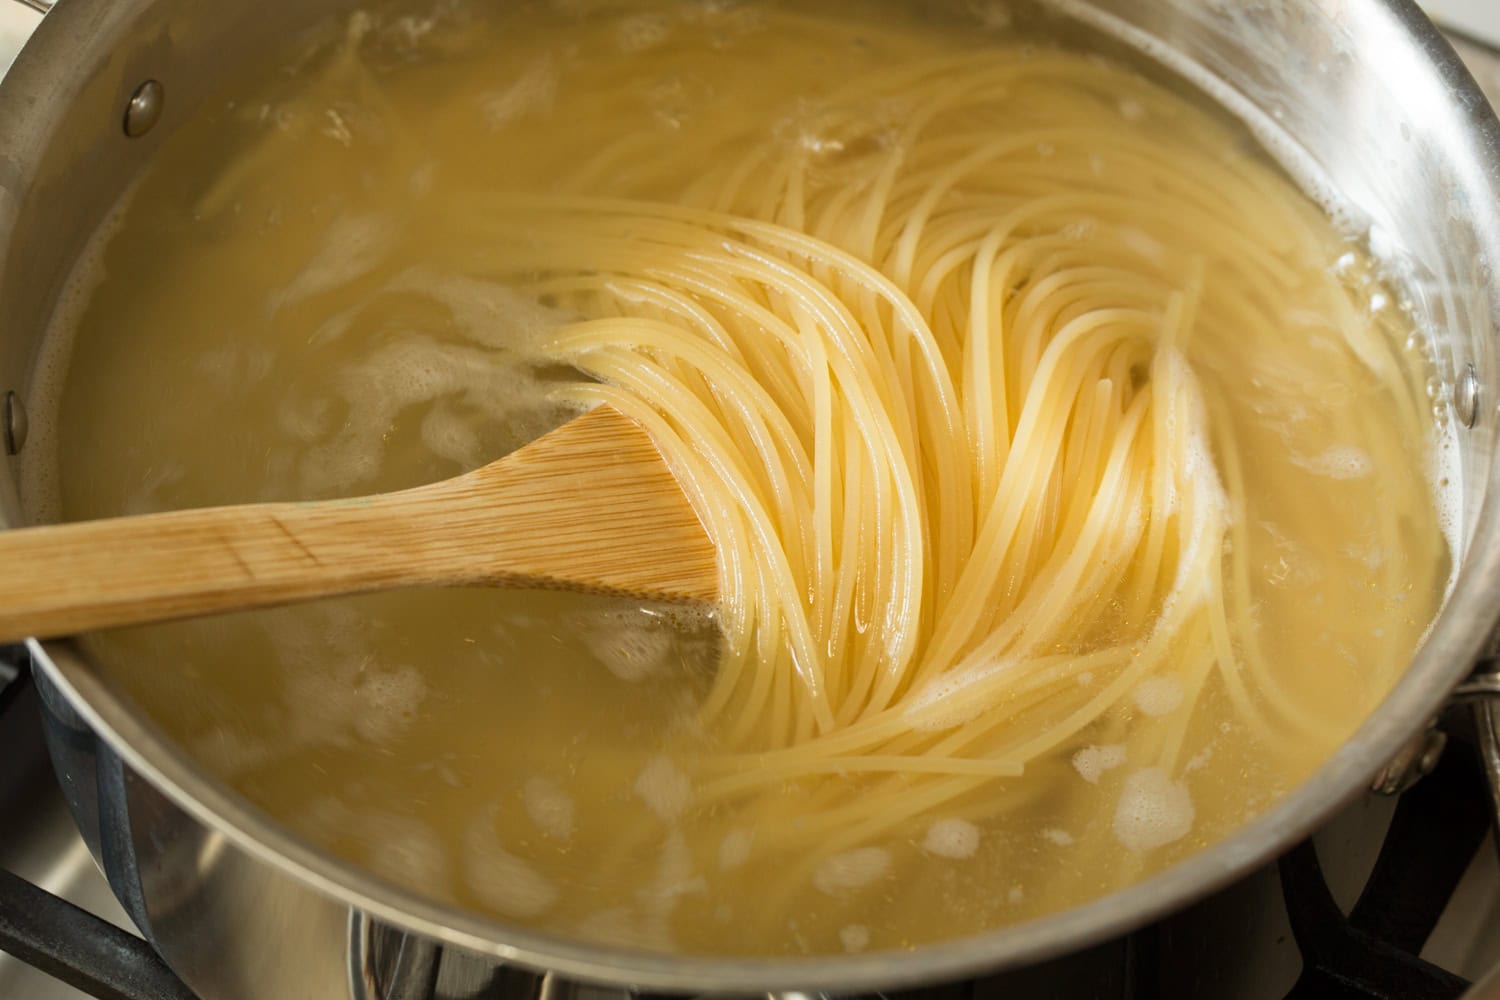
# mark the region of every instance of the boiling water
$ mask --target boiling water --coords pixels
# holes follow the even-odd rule
[[[684,611],[564,594],[488,590],[404,592],[97,635],[90,646],[146,711],[236,790],[310,840],[419,893],[588,940],[709,953],[801,953],[893,948],[979,931],[1059,910],[1145,876],[1217,840],[1266,808],[1346,738],[1395,681],[1435,611],[1448,565],[1434,501],[1422,479],[1437,438],[1430,421],[1404,439],[1391,468],[1339,434],[1351,415],[1389,438],[1398,406],[1430,373],[1409,353],[1394,380],[1351,364],[1326,318],[1289,302],[1286,321],[1306,328],[1306,350],[1291,356],[1245,350],[1240,368],[1202,373],[1233,413],[1249,464],[1248,541],[1256,626],[1281,686],[1315,730],[1296,742],[1270,738],[1238,716],[1216,674],[1198,694],[1173,675],[1148,677],[1086,731],[1027,766],[1028,797],[997,813],[982,808],[989,785],[837,851],[794,833],[820,816],[824,786],[877,789],[923,777],[833,773],[770,783],[749,801],[700,797],[701,763],[718,752],[718,733],[697,721],[722,648],[713,620]],[[989,45],[1006,59],[1028,58],[1002,6],[974,5],[950,19],[873,6],[821,16],[770,3],[557,3],[488,9],[461,2],[360,13],[328,25],[278,65],[230,90],[173,139],[98,242],[51,342],[56,465],[27,469],[31,506],[65,520],[233,502],[320,498],[401,488],[450,476],[499,456],[575,413],[552,390],[578,377],[538,348],[567,317],[521,285],[482,280],[447,263],[485,248],[440,220],[466,211],[461,191],[583,192],[677,201],[714,168],[702,137],[746,121],[757,143],[841,144],[817,132],[819,98],[870,71]],[[1399,345],[1411,330],[1362,253],[1330,233],[1326,267],[1341,273],[1375,343]],[[1207,126],[1188,105],[1166,122],[1123,100],[1119,123],[1171,148],[1176,130]],[[1166,769],[1140,748],[1188,711],[1181,762]],[[1378,528],[1376,511],[1402,503],[1397,545]],[[871,105],[872,120],[901,118],[900,102]],[[1248,144],[1226,130],[1225,157],[1247,156]],[[612,67],[620,86],[605,93],[590,84]],[[1161,233],[1133,236],[1148,255]]]

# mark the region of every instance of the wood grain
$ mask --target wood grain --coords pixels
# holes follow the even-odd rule
[[[714,602],[718,584],[715,551],[695,513],[645,431],[616,411],[600,407],[489,466],[444,482],[395,493],[345,500],[227,507],[0,532],[0,642],[74,634],[95,629],[291,603],[314,598],[410,586],[483,584],[574,589],[678,601]]]

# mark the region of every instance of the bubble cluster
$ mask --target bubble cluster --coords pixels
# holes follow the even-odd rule
[[[469,890],[485,905],[506,916],[518,918],[534,918],[551,909],[558,901],[560,893],[556,885],[534,866],[503,847],[496,832],[493,815],[484,815],[471,824],[464,838],[465,882]]]
[[[956,818],[948,818],[935,821],[927,829],[922,848],[930,854],[953,859],[965,859],[973,856],[978,850],[981,834],[977,825],[969,821]]]
[[[1075,752],[1071,760],[1073,767],[1084,780],[1091,784],[1097,784],[1105,771],[1118,767],[1125,763],[1127,750],[1122,743],[1102,746],[1087,746]]]
[[[685,811],[692,799],[692,784],[690,778],[665,756],[659,756],[651,760],[638,775],[634,784],[635,794],[664,822],[673,822]]]
[[[888,850],[876,847],[863,847],[837,854],[823,861],[816,870],[813,881],[818,890],[829,895],[842,895],[868,886],[888,874],[892,864],[892,857]]]
[[[1188,834],[1194,824],[1195,810],[1186,784],[1174,781],[1166,771],[1156,767],[1148,767],[1133,773],[1127,777],[1116,807],[1112,828],[1117,841],[1131,851],[1142,852],[1176,842]]]
[[[718,848],[717,861],[721,870],[730,870],[740,867],[749,859],[753,842],[753,834],[743,830],[735,830],[725,835]]]
[[[844,926],[839,932],[839,939],[845,951],[852,954],[862,952],[868,948],[871,938],[870,930],[865,925],[857,924],[852,924]]]
[[[536,826],[551,839],[565,842],[572,837],[575,827],[575,804],[573,798],[554,780],[539,775],[526,780],[522,790],[523,802],[528,815]]]
[[[1151,677],[1143,681],[1134,691],[1134,701],[1138,709],[1148,716],[1157,717],[1169,714],[1181,706],[1185,698],[1185,692],[1180,681],[1171,677]]]
[[[1361,449],[1351,446],[1334,445],[1313,456],[1301,456],[1294,454],[1290,457],[1295,464],[1315,474],[1334,479],[1351,479],[1369,476],[1374,470],[1373,463],[1369,455]]]

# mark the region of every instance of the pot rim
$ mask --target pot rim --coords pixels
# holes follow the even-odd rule
[[[1435,715],[1488,640],[1500,603],[1500,460],[1490,463],[1484,500],[1454,587],[1429,634],[1400,681],[1359,729],[1312,775],[1265,813],[1230,836],[1141,882],[1060,913],[973,935],[898,951],[812,957],[724,957],[654,953],[584,942],[509,924],[432,901],[309,845],[208,774],[95,671],[73,643],[28,643],[35,666],[122,760],[194,818],[254,858],[391,926],[496,958],[579,980],[664,990],[759,991],[789,989],[869,990],[943,981],[1052,958],[1127,932],[1236,880],[1313,831],[1328,815],[1363,791],[1374,774]],[[1452,49],[1411,0],[1370,0],[1378,13],[1432,64],[1488,150],[1500,150],[1500,123]],[[0,93],[0,118],[22,121],[21,129],[41,127],[26,120],[27,93],[47,88],[52,67],[69,61],[22,56]],[[62,0],[38,28],[28,52],[65,54],[73,16],[86,17],[87,4]],[[1500,158],[1491,157],[1478,167],[1492,206],[1500,206]],[[1499,207],[1479,226],[1485,247],[1500,250]],[[1500,281],[1489,279],[1490,301],[1500,309]]]

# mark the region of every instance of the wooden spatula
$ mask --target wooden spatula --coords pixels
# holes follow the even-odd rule
[[[489,466],[444,482],[395,493],[354,499],[225,507],[0,532],[0,643],[295,602],[320,597],[421,585],[493,584],[586,590],[679,601],[714,601],[718,583],[714,548],[675,478],[644,431],[616,410],[600,407]]]

